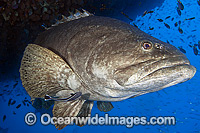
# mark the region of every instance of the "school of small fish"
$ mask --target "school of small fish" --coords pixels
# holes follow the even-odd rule
[[[171,15],[161,18],[156,18],[157,21],[161,23],[166,27],[164,28],[171,29],[177,29],[177,30],[180,34],[184,34],[186,32],[183,30],[189,30],[187,29],[183,28],[182,23],[186,23],[188,20],[188,22],[196,19],[196,17],[191,16],[184,19],[185,20],[180,19],[180,20],[175,19],[175,18],[179,18],[184,10],[185,10],[185,7],[181,0],[177,0],[176,9],[178,14],[176,15],[179,15],[175,17],[169,16]],[[190,44],[188,46],[191,47],[194,54],[195,56],[200,55],[200,41],[198,41],[198,43],[194,43],[193,46],[190,41]],[[182,53],[186,54],[186,49],[185,49],[187,46],[177,46],[177,47]],[[142,17],[147,16],[145,15],[150,14],[149,17],[150,20],[152,16],[150,16],[152,12],[153,13],[155,12],[153,11],[149,11],[148,13],[147,9],[143,14]],[[139,18],[136,22],[132,22],[135,26],[136,24],[140,27],[139,28],[143,26],[144,24],[145,23],[137,24],[140,20],[141,21]],[[152,30],[156,30],[155,27],[151,26],[149,26],[148,29],[152,31]],[[172,28],[173,25],[169,24],[175,20],[178,20],[174,23],[174,28]],[[200,7],[200,0],[197,0],[197,3]],[[193,36],[190,35],[186,38],[188,39],[195,36]],[[169,40],[166,40],[167,44],[168,43],[173,43],[173,41],[169,42]],[[181,37],[180,39],[184,44],[185,42]],[[171,18],[171,22],[169,22],[168,18]],[[196,30],[192,30],[191,32],[196,32]],[[160,26],[159,29],[161,28]],[[197,42],[197,40],[195,41]]]
[[[18,110],[22,105],[21,103],[23,103],[24,106],[30,106],[28,105],[33,104],[26,98],[28,97],[24,97],[24,100],[22,101],[18,100],[18,97],[22,95],[19,93],[16,94],[12,91],[17,90],[17,86],[19,82],[18,81],[14,81],[16,82],[11,86],[11,84],[4,85],[2,91],[1,93],[0,91],[0,102],[2,98],[4,102],[7,102],[7,106],[10,107],[10,106],[14,106],[14,108]],[[7,116],[5,113],[2,118],[2,121],[5,122],[7,118]],[[5,96],[6,97],[10,95],[15,95],[11,97],[13,98],[9,98],[9,100],[6,100]],[[16,111],[14,110],[12,111],[13,115],[16,115]]]
[[[160,37],[168,43],[175,45],[181,52],[190,56],[195,59],[194,63],[198,62],[198,58],[200,54],[200,44],[199,31],[200,19],[199,14],[200,4],[200,0],[190,1],[179,0],[174,3],[166,2],[165,5],[172,7],[167,12],[171,13],[170,15],[163,11],[164,10],[164,6],[160,8],[155,8],[155,13],[151,14],[147,14],[142,17],[137,17],[134,23],[141,29],[149,34],[156,37]],[[199,103],[198,99],[200,95],[196,91],[197,86],[193,87],[189,82],[187,89],[188,89],[186,93],[192,93],[194,98],[195,99],[191,99],[191,96],[186,97],[174,100],[173,102],[178,103],[183,103],[184,100],[188,104],[181,104],[182,107],[176,107],[172,113],[176,116],[178,113],[177,120],[177,124],[186,125],[191,122],[191,126],[190,130],[195,132],[199,132],[199,126],[200,128],[199,119],[200,121]],[[158,132],[170,132],[168,128],[158,128]],[[171,102],[166,102],[164,106],[162,102],[162,106],[170,107]],[[164,112],[164,109],[158,107],[159,112]],[[175,128],[173,131],[180,130],[178,125],[176,130]],[[181,94],[177,88],[177,95]],[[162,96],[161,93],[159,91],[158,96]],[[190,111],[185,111],[184,109],[188,109]],[[150,26],[154,30],[150,30]],[[183,94],[185,90],[181,90]],[[191,6],[193,9],[195,10],[191,10]],[[136,104],[134,108],[137,108]],[[167,37],[164,36],[167,35]],[[163,100],[164,101],[167,99]]]

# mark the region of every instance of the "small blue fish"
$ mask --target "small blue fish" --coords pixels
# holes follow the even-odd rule
[[[194,44],[193,48],[194,47],[198,47],[199,50],[200,48],[200,42],[199,40],[198,44]]]
[[[198,55],[198,51],[199,52],[194,44],[193,49],[193,51],[195,55]]]
[[[178,48],[182,53],[186,53],[186,50],[181,47],[183,46],[179,46]]]
[[[179,33],[183,34],[183,30],[179,27],[178,29]]]
[[[182,10],[184,9],[184,6],[180,0],[178,0],[178,3],[177,4],[179,9]]]
[[[12,99],[9,99],[8,104],[8,106],[10,106]]]
[[[187,45],[192,48],[194,46],[191,45]]]
[[[123,12],[121,12],[123,15],[131,21],[133,21],[133,19],[131,19],[128,15]]]
[[[148,14],[147,10],[145,11],[144,12],[142,16],[143,17],[147,14]]]
[[[186,20],[192,20],[196,18],[194,17],[185,19]]]
[[[13,85],[13,89],[17,86],[18,82],[17,82]]]
[[[180,19],[178,22],[179,26],[181,23]]]
[[[56,101],[65,101],[65,102],[74,100],[80,97],[82,94],[81,92],[75,92],[77,93],[72,94],[74,93],[70,94],[72,95],[66,98],[52,97],[48,95],[45,95],[44,100],[45,98],[45,101],[53,100]]]
[[[169,29],[170,29],[170,26],[168,24],[164,23],[165,26]]]
[[[153,30],[155,28],[153,27],[149,27],[149,30]]]
[[[3,123],[5,121],[6,117],[6,115],[4,115],[3,118]]]
[[[177,12],[179,16],[181,16],[181,12],[179,8],[177,6]]]
[[[148,13],[153,13],[155,11],[149,11],[146,13],[150,14]]]
[[[16,103],[15,99],[11,104],[12,105],[14,105]]]
[[[26,105],[25,101],[22,101],[22,102],[24,105],[25,107]]]
[[[21,104],[19,104],[16,108],[19,109],[17,108],[21,107]]]
[[[197,0],[198,5],[200,6],[200,0]]]
[[[178,25],[177,21],[174,25],[176,28]]]
[[[46,25],[44,24],[40,25],[45,29],[48,29]]]
[[[157,19],[159,22],[163,22],[163,20],[161,19]]]
[[[168,16],[164,19],[167,19],[171,17],[172,16]]]

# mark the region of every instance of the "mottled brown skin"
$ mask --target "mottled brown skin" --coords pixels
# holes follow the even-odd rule
[[[147,34],[135,27],[124,22],[115,19],[104,17],[91,16],[82,18],[61,24],[46,31],[39,35],[34,43],[51,50],[64,59],[68,65],[72,68],[75,73],[77,73],[85,84],[83,92],[91,94],[89,100],[106,101],[118,101],[144,94],[150,92],[157,91],[161,89],[187,80],[194,76],[196,69],[192,66],[190,64],[185,55],[173,46],[157,39]],[[144,41],[151,44],[152,48],[146,51],[142,46]],[[133,79],[129,79],[132,75]]]

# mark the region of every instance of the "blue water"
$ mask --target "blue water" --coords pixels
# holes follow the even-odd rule
[[[22,87],[18,72],[13,73],[13,78],[7,80],[0,80],[0,88],[1,86],[0,94],[4,94],[0,98],[1,107],[0,110],[0,132],[32,132],[30,133],[39,132],[58,132],[67,133],[71,132],[76,133],[83,132],[108,133],[117,132],[121,133],[132,132],[150,132],[152,133],[157,132],[166,133],[170,132],[177,133],[200,133],[200,89],[199,80],[200,76],[199,72],[200,66],[200,55],[194,55],[193,50],[188,44],[193,45],[200,40],[200,6],[198,5],[196,0],[181,0],[185,7],[180,17],[176,12],[177,0],[165,0],[165,2],[160,6],[153,9],[153,13],[143,16],[137,16],[135,20],[130,24],[135,23],[142,30],[151,35],[165,42],[169,41],[169,43],[177,47],[182,46],[186,51],[186,55],[190,61],[197,69],[196,75],[191,80],[165,89],[157,92],[147,94],[131,99],[119,102],[113,102],[114,109],[109,112],[109,116],[144,116],[148,117],[155,116],[176,116],[176,125],[157,125],[153,126],[147,125],[144,126],[140,125],[129,128],[125,126],[96,126],[88,125],[80,127],[74,125],[65,127],[63,130],[59,131],[52,125],[45,126],[41,124],[39,119],[34,126],[28,126],[24,121],[25,114],[32,112],[36,113],[37,117],[40,117],[42,111],[38,112],[30,105],[25,107],[22,102],[26,98],[30,101],[30,98],[23,87]],[[99,111],[95,103],[92,112],[92,116],[97,113],[102,117],[105,113]],[[183,34],[179,34],[178,27],[174,27],[174,23],[180,21],[181,21],[180,27],[182,28]],[[8,102],[10,98],[16,100],[16,104],[8,106]],[[169,30],[163,23],[167,23],[170,27]],[[195,17],[193,20],[185,20],[186,18],[190,18]],[[15,107],[20,103],[22,107],[17,108]],[[156,19],[163,19],[163,22],[160,22]],[[154,30],[149,30],[149,27],[154,27]],[[3,115],[7,116],[3,122]],[[128,14],[132,14],[130,8]],[[17,83],[18,83],[14,89],[13,85]],[[165,19],[168,16],[172,17]]]

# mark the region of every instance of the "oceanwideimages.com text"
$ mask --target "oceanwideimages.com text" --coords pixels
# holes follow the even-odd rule
[[[109,114],[105,114],[104,116],[100,116],[97,114],[94,115],[96,116],[86,117],[57,117],[52,117],[48,114],[42,114],[40,118],[40,122],[44,125],[54,124],[52,125],[58,124],[75,125],[73,124],[90,125],[122,125],[128,127],[126,128],[131,128],[135,125],[174,125],[176,124],[176,120],[175,117],[172,116],[156,117],[153,116],[148,119],[149,118],[142,116],[143,117],[134,116],[136,117],[130,116],[126,117],[120,116],[122,117],[116,116],[109,116]],[[37,120],[36,115],[33,113],[28,113],[27,115],[26,113],[25,120],[26,124],[30,125],[34,125]]]

